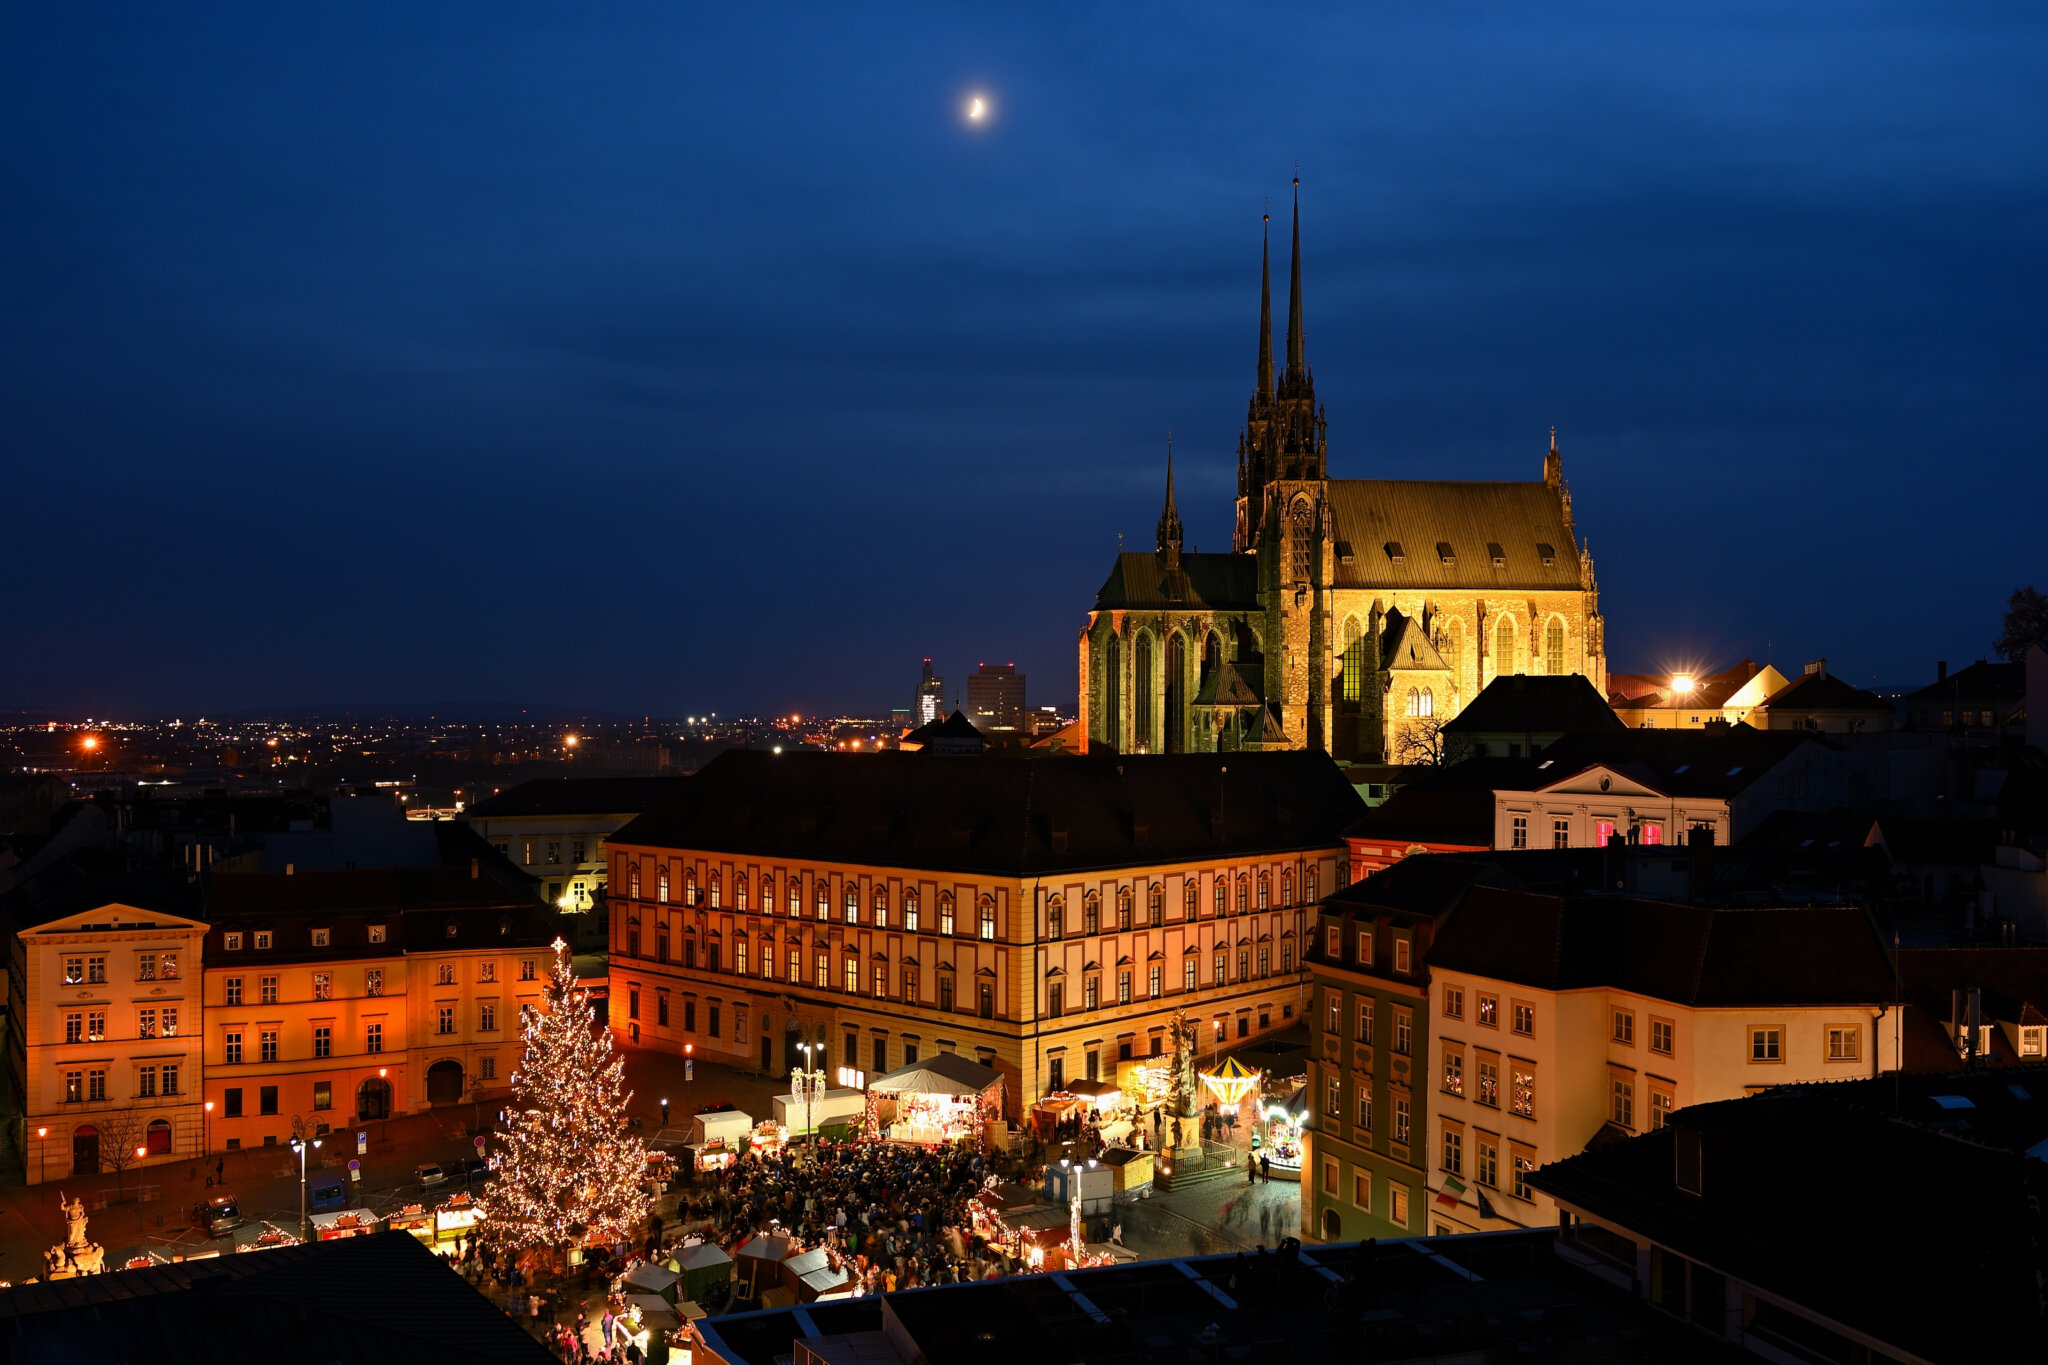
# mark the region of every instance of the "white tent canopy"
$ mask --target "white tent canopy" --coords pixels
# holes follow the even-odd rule
[[[871,1081],[868,1088],[878,1093],[897,1095],[946,1095],[960,1097],[977,1096],[1002,1085],[1002,1075],[995,1070],[952,1053],[940,1052],[914,1063],[908,1064]]]

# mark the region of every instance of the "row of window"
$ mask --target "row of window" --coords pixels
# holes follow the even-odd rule
[[[1477,993],[1475,1023],[1481,1027],[1498,1028],[1500,1024],[1499,996],[1488,993]],[[1535,1030],[1535,1016],[1533,1004],[1511,1000],[1511,1027],[1513,1033],[1533,1038]],[[1461,987],[1445,986],[1443,1001],[1443,1017],[1448,1020],[1463,1020],[1465,1016],[1465,993]]]
[[[223,1034],[223,1059],[226,1064],[237,1065],[245,1062],[244,1029],[226,1029]],[[258,1061],[273,1062],[279,1060],[279,1028],[263,1027],[258,1030]],[[312,1058],[324,1058],[333,1055],[333,1025],[317,1024],[312,1027]],[[448,1037],[458,1033],[457,1005],[436,1006],[435,1036]],[[481,1002],[476,1005],[476,1031],[487,1033],[499,1030],[498,1005],[494,1002]],[[375,1054],[384,1051],[384,1024],[378,1020],[364,1024],[364,1052]]]
[[[1360,622],[1350,617],[1343,626],[1344,646],[1341,653],[1340,696],[1345,702],[1356,702],[1362,699],[1365,673],[1364,636]],[[1567,672],[1567,630],[1562,617],[1552,616],[1543,627],[1541,662],[1547,675],[1558,676]],[[1504,675],[1516,672],[1520,634],[1511,615],[1498,616],[1494,630],[1494,651],[1495,673]],[[1461,619],[1451,618],[1444,628],[1435,632],[1432,639],[1449,670],[1456,676],[1462,667],[1464,647],[1464,625]],[[1416,710],[1417,695],[1411,689],[1409,715],[1431,715],[1430,709]],[[1504,561],[1495,557],[1496,567]]]
[[[1272,876],[1262,870],[1255,877],[1241,874],[1234,879],[1237,914],[1274,908]],[[1303,901],[1296,902],[1294,870],[1283,869],[1280,879],[1281,907],[1313,902],[1319,898],[1319,877],[1312,867],[1302,877]],[[900,892],[898,928],[920,933],[920,894],[915,888],[907,887]],[[874,927],[889,927],[891,908],[888,887],[877,884],[868,899]],[[1126,886],[1115,893],[1115,925],[1120,931],[1134,928],[1134,891]],[[1146,885],[1146,922],[1154,928],[1164,923],[1164,884],[1155,882]],[[1095,934],[1102,919],[1100,892],[1089,891],[1082,900],[1081,933]],[[861,924],[862,901],[857,885],[845,884],[840,901],[843,923]],[[1048,938],[1064,937],[1065,897],[1056,894],[1047,901]],[[977,902],[979,938],[992,939],[996,935],[994,898],[985,895]],[[938,934],[955,934],[954,896],[950,891],[938,894]],[[814,883],[813,916],[822,922],[832,919],[831,889],[822,878]],[[1231,879],[1220,874],[1213,879],[1212,906],[1217,918],[1229,913]],[[1197,919],[1200,899],[1197,882],[1189,878],[1183,889],[1183,918]],[[788,878],[787,914],[791,918],[802,917],[803,903],[800,877]],[[670,872],[665,864],[655,870],[655,901],[670,902]],[[773,878],[763,876],[758,910],[772,914],[776,907]],[[683,904],[693,907],[700,904],[694,869],[685,869]],[[642,873],[638,861],[628,867],[628,899],[642,899]],[[735,900],[731,909],[749,911],[747,875],[735,875]],[[708,908],[723,908],[721,874],[713,872],[708,880]]]
[[[63,985],[105,984],[108,980],[108,957],[104,954],[66,956],[63,960]],[[179,979],[179,953],[149,950],[136,953],[135,976],[136,981],[173,980]]]
[[[580,865],[586,862],[587,840],[581,836],[568,840],[569,864]],[[563,860],[564,841],[557,839],[545,840],[545,864],[550,865],[561,865]],[[542,842],[534,838],[524,838],[522,842],[522,864],[529,867],[536,865],[536,856]],[[599,836],[596,843],[598,862],[605,858],[604,838]],[[508,851],[504,842],[495,845],[500,854]]]
[[[1476,1184],[1499,1192],[1500,1156],[1498,1135],[1476,1131],[1472,1136],[1473,1162],[1471,1177]],[[1465,1174],[1464,1161],[1466,1135],[1462,1128],[1447,1124],[1442,1131],[1440,1166],[1449,1175],[1462,1178]],[[1527,1177],[1536,1169],[1533,1156],[1511,1150],[1511,1184],[1506,1192],[1521,1200],[1533,1200]]]
[[[1363,968],[1376,967],[1376,925],[1363,925],[1355,930],[1355,957],[1353,965]],[[1393,939],[1392,969],[1396,974],[1407,975],[1413,971],[1413,941],[1404,936]],[[1333,923],[1324,925],[1324,956],[1333,964],[1342,964],[1342,926]]]
[[[103,1067],[66,1069],[62,1074],[64,1103],[94,1103],[107,1101],[107,1070]],[[153,1063],[136,1066],[134,1098],[181,1095],[181,1065],[177,1063]]]
[[[103,1009],[67,1011],[63,1017],[64,1043],[101,1042],[108,1038],[107,1011]],[[135,1010],[135,1039],[169,1038],[178,1036],[180,1006],[142,1006]]]
[[[1370,997],[1357,1001],[1353,1041],[1363,1046],[1376,1046],[1379,1003]],[[1403,1056],[1412,1055],[1413,1035],[1413,1010],[1404,1006],[1391,1006],[1393,1024],[1391,1047],[1394,1054]],[[1326,992],[1325,1032],[1328,1037],[1342,1037],[1342,993],[1336,989]]]
[[[333,972],[317,969],[309,974],[310,1000],[323,1001],[333,998]],[[280,975],[262,975],[257,978],[258,1003],[268,1004],[280,1003]],[[223,977],[223,1005],[238,1006],[245,1003],[245,978],[241,976]],[[384,968],[366,968],[364,972],[363,996],[378,997],[383,994]],[[451,962],[436,963],[436,985],[445,987],[459,985],[457,964]],[[496,961],[485,959],[477,962],[476,984],[497,984]],[[536,959],[523,959],[519,965],[518,981],[529,982],[536,980]]]
[[[1634,819],[1628,828],[1626,841],[1632,845],[1661,846],[1664,842],[1665,822],[1653,819]],[[1572,847],[1572,820],[1567,817],[1551,817],[1550,848],[1563,849]],[[1510,817],[1510,846],[1515,849],[1530,848],[1530,816],[1517,814]],[[1593,821],[1594,839],[1590,847],[1603,848],[1612,843],[1617,828],[1612,819],[1597,819]],[[1688,822],[1688,830],[1699,830],[1712,833],[1715,827],[1712,821],[1696,820]]]
[[[1502,1059],[1498,1053],[1474,1048],[1473,1065],[1473,1083],[1469,1097],[1475,1103],[1496,1109],[1501,1107],[1500,1082]],[[1534,1063],[1511,1057],[1509,1061],[1509,1110],[1517,1116],[1534,1120],[1536,1101],[1536,1072]],[[1442,1058],[1441,1088],[1448,1095],[1467,1098],[1464,1045],[1445,1040]]]

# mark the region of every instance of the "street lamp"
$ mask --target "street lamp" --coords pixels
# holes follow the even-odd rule
[[[203,1103],[202,1128],[202,1158],[210,1154],[210,1119],[216,1102],[209,1100]]]
[[[805,1055],[807,1065],[796,1070],[793,1077],[792,1096],[804,1100],[805,1128],[810,1146],[816,1148],[816,1134],[813,1118],[815,1100],[821,1096],[824,1085],[824,1073],[821,1066],[814,1069],[810,1066],[813,1051],[822,1051],[824,1045],[802,1042],[797,1045]]]
[[[45,1125],[37,1128],[38,1146],[38,1184],[42,1183],[44,1176],[44,1147],[43,1140],[47,1137],[48,1129]]]
[[[670,1101],[664,1097],[660,1102],[661,1116],[661,1126],[666,1129],[669,1123],[669,1115]]]
[[[290,1144],[299,1161],[301,1182],[301,1202],[300,1239],[302,1243],[309,1241],[309,1229],[307,1207],[307,1155],[308,1147],[317,1148],[322,1145],[318,1139],[309,1140],[295,1136]]]

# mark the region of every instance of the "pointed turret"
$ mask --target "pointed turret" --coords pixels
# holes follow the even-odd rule
[[[1553,425],[1550,430],[1551,442],[1544,464],[1544,482],[1552,488],[1561,488],[1563,480],[1562,471],[1562,459],[1557,440],[1557,428]]]
[[[1272,396],[1274,385],[1273,360],[1271,336],[1270,269],[1270,214],[1263,217],[1265,225],[1262,242],[1261,311],[1259,330],[1256,402],[1263,402]]]
[[[1167,468],[1164,507],[1158,523],[1156,549],[1169,567],[1176,567],[1183,543],[1183,529],[1176,504],[1172,455],[1172,443],[1169,437],[1167,456]]]
[[[1299,223],[1299,176],[1294,179],[1294,193],[1290,297],[1286,341],[1286,377],[1298,382],[1305,380],[1307,375],[1303,321],[1301,254]]]

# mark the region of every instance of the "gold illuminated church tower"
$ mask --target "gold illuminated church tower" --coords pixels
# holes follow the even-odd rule
[[[1435,730],[1497,675],[1582,673],[1605,692],[1604,633],[1591,557],[1577,539],[1554,429],[1540,482],[1330,479],[1325,421],[1306,356],[1297,180],[1283,368],[1274,375],[1269,246],[1263,249],[1256,383],[1240,439],[1231,553],[1184,554],[1170,452],[1155,551],[1120,554],[1100,592],[1079,641],[1079,697],[1086,744],[1126,752],[1173,752],[1247,748],[1316,748],[1346,760],[1400,762],[1431,749]]]

